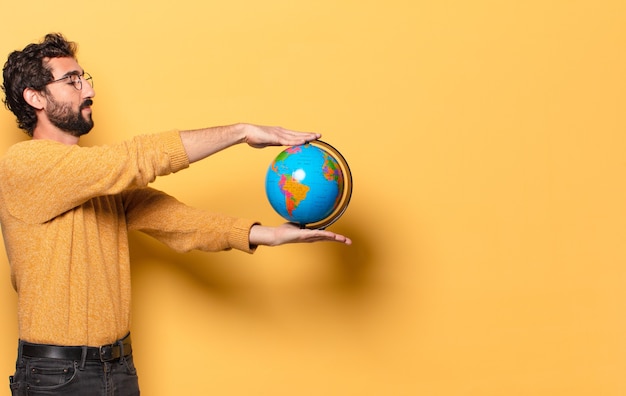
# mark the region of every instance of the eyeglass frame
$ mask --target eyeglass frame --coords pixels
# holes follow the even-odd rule
[[[67,84],[71,84],[76,90],[81,91],[83,86],[82,84],[84,79],[93,89],[93,77],[89,73],[85,72],[81,74],[74,72],[55,80],[49,82],[44,85],[47,85],[59,82],[69,78],[70,82]]]

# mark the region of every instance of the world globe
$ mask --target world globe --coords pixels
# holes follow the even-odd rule
[[[338,150],[323,141],[315,140],[302,145],[289,147],[279,153],[271,163],[267,171],[265,187],[268,200],[274,210],[287,221],[298,224],[301,228],[324,229],[339,219],[348,207],[352,192],[352,175],[347,162]]]

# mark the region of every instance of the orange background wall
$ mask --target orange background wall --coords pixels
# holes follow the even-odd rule
[[[87,145],[114,143],[137,134],[246,121],[320,132],[347,157],[354,174],[354,195],[349,210],[332,228],[353,237],[353,247],[325,244],[262,248],[252,257],[238,252],[177,254],[147,237],[133,233],[133,332],[142,393],[149,395],[478,395],[626,395],[626,116],[626,4],[622,1],[488,1],[364,1],[344,0],[118,1],[64,3],[36,1],[3,4],[0,49],[2,57],[55,30],[80,43],[79,62],[95,77],[95,130],[82,142]],[[264,198],[264,171],[279,149],[254,150],[240,145],[154,184],[190,204],[276,224],[281,222]],[[6,258],[0,259],[0,289],[0,373],[12,374],[16,347],[15,293],[11,288]],[[0,111],[0,150],[23,138],[8,111]],[[8,396],[8,381],[0,393]]]

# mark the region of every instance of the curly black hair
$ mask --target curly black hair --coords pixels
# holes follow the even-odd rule
[[[51,33],[46,35],[42,42],[29,44],[21,51],[15,51],[10,54],[3,68],[3,75],[4,81],[2,88],[5,94],[4,105],[15,114],[19,128],[23,129],[31,138],[37,122],[35,109],[26,102],[23,96],[24,89],[30,88],[39,91],[46,89],[46,85],[54,79],[47,61],[52,58],[70,57],[75,58],[77,47],[76,43],[67,41],[61,33]]]

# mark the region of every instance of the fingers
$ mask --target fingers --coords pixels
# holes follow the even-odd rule
[[[328,231],[322,230],[310,230],[304,229],[301,230],[303,239],[302,242],[320,242],[324,241],[337,242],[342,243],[347,245],[351,245],[352,243],[351,239],[343,235]]]
[[[248,125],[245,142],[255,148],[260,148],[268,146],[276,146],[280,145],[285,146],[291,146],[300,145],[313,140],[319,139],[322,134],[309,132],[300,132],[287,129],[280,127],[273,127],[252,125]]]
[[[339,242],[347,245],[351,245],[352,243],[351,239],[343,235],[337,234],[333,234],[332,239],[328,239],[331,241]]]
[[[347,245],[351,245],[352,244],[352,240],[351,239],[347,237],[342,235],[336,234],[334,239],[336,242],[340,242]]]
[[[281,144],[284,145],[300,145],[310,141],[319,139],[322,135],[318,133],[299,132],[288,130],[280,128],[285,132],[283,132]]]
[[[309,141],[315,140],[320,138],[321,134],[305,132],[299,132],[285,129],[280,127],[276,127],[268,131],[274,135],[269,138],[275,138],[277,143],[284,146],[291,146],[304,144]]]
[[[286,223],[277,227],[262,226],[257,224],[250,228],[249,241],[251,245],[257,245],[277,246],[286,244],[297,243],[330,242],[336,242],[348,245],[352,244],[351,239],[343,235],[324,230],[303,229],[291,223]]]
[[[278,246],[281,245],[295,243],[334,242],[351,245],[352,241],[346,236],[325,230],[319,230],[302,228],[292,223],[286,223],[276,227],[271,227],[256,225],[252,227],[249,237],[251,244],[258,245]]]

